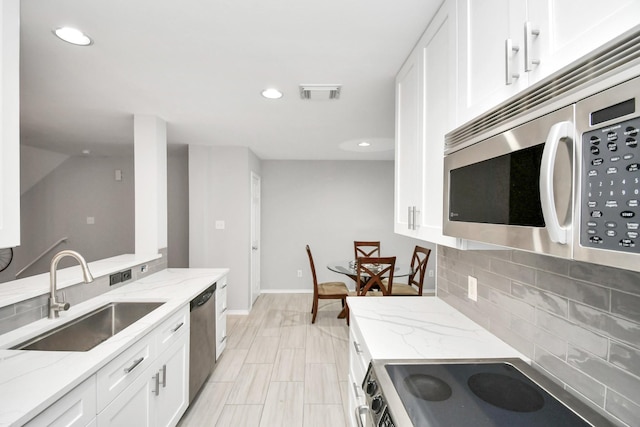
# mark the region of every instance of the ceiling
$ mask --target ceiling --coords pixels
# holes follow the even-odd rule
[[[395,75],[442,1],[439,0],[21,0],[21,143],[72,155],[88,149],[97,154],[109,154],[119,150],[133,150],[133,114],[154,114],[166,121],[168,142],[172,145],[190,144],[249,147],[260,159],[393,160]],[[299,84],[341,84],[339,100],[301,100],[299,94]],[[75,46],[57,39],[51,30],[63,26],[73,26],[87,33],[95,42],[89,47]],[[267,87],[276,87],[285,93],[280,100],[267,100],[259,94]],[[368,150],[358,147],[356,143],[365,140],[373,143]]]

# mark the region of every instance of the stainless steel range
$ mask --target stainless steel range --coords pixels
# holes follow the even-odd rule
[[[376,427],[395,427],[466,426],[481,427],[516,426],[520,427],[539,426],[612,426],[610,422],[519,359],[481,359],[472,360],[372,360],[363,383],[368,407],[367,422]]]

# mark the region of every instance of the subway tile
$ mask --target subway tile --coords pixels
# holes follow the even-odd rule
[[[605,395],[605,386],[580,370],[572,366],[566,364],[563,360],[559,359],[550,353],[539,347],[536,348],[535,362],[547,371],[564,383],[570,384],[574,389],[600,407],[604,407]]]
[[[490,258],[486,256],[482,251],[462,251],[459,255],[459,260],[464,263],[474,267],[477,267],[483,269],[490,269]]]
[[[635,345],[640,344],[640,324],[624,319],[617,317],[605,312],[597,310],[587,306],[570,301],[569,308],[569,315],[570,319],[588,327],[589,329],[596,330],[614,339],[620,340]]]
[[[559,316],[566,317],[568,316],[568,301],[563,298],[546,291],[530,286],[522,284],[514,281],[511,286],[511,291],[512,295],[521,300],[536,307],[550,312]]]
[[[568,275],[570,261],[560,258],[536,254],[520,251],[513,251],[512,258],[512,262],[516,264],[520,264],[537,269],[562,275]]]
[[[563,340],[579,345],[599,357],[606,358],[608,353],[608,341],[606,337],[595,333],[578,324],[572,322],[566,319],[555,316],[542,310],[537,310],[536,324],[547,331]]]
[[[569,275],[574,278],[609,287],[618,290],[635,294],[640,296],[640,288],[637,283],[640,283],[640,272],[636,272],[588,263],[580,262],[571,262]]]
[[[614,390],[636,404],[640,404],[640,379],[626,372],[598,357],[596,357],[581,349],[573,346],[569,346],[567,360],[570,365],[598,381],[607,385],[607,388]]]
[[[507,293],[511,292],[511,281],[509,278],[490,272],[486,270],[476,270],[475,276],[478,280],[479,285],[485,286]]]
[[[22,301],[14,305],[15,313],[18,314],[22,312],[29,311],[39,308],[46,307],[48,308],[48,300],[49,296],[48,295],[44,295],[28,299],[29,300]]]
[[[538,287],[588,305],[608,311],[610,304],[610,292],[608,289],[554,274],[538,271],[536,277],[536,281],[535,285]]]
[[[612,313],[632,320],[636,322],[640,322],[640,297],[632,294],[624,293],[615,290],[611,292],[611,311]]]
[[[526,339],[526,338],[502,324],[491,323],[487,329],[492,333],[527,357],[532,358],[534,357],[535,346],[533,342]]]
[[[566,360],[567,343],[553,334],[547,332],[533,324],[521,318],[513,317],[511,325],[511,328],[513,332],[523,339],[543,348],[550,353],[563,360]]]
[[[515,298],[509,294],[505,294],[494,290],[489,290],[488,299],[502,309],[507,311],[512,314],[523,318],[533,322],[535,321],[535,307],[520,300]]]
[[[640,377],[640,349],[623,344],[622,343],[612,342],[610,348],[609,361],[613,364],[639,377]]]
[[[507,261],[511,260],[512,259],[512,255],[515,251],[503,249],[500,249],[496,250],[482,250],[481,252],[487,256],[493,258],[501,259]]]
[[[491,261],[491,266],[490,270],[495,273],[505,276],[517,281],[529,284],[535,284],[535,269],[493,258]]]
[[[0,334],[2,334],[16,329],[41,319],[46,316],[46,310],[40,307],[36,307],[31,310],[22,312],[8,318],[4,319],[0,323]]]
[[[640,420],[640,405],[636,404],[613,390],[607,390],[607,397],[605,407],[606,411],[630,426],[638,425],[638,420]]]
[[[0,307],[0,326],[1,328],[1,324],[4,319],[12,317],[16,314],[16,306],[15,304],[11,304],[11,305]]]

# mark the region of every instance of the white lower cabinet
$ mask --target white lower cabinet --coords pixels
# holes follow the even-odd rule
[[[364,342],[362,335],[359,330],[355,320],[352,316],[350,320],[349,345],[349,412],[350,416],[349,419],[351,427],[358,427],[357,414],[358,408],[366,404],[364,391],[362,387],[362,383],[366,374],[369,364],[371,360],[371,356]]]
[[[188,335],[184,333],[182,337],[175,342],[172,347],[165,351],[160,358],[158,373],[160,377],[160,387],[155,398],[155,412],[157,417],[155,425],[159,427],[172,426],[176,425],[186,410],[189,404],[188,395],[188,373],[189,348]]]
[[[216,293],[216,361],[220,357],[222,352],[226,346],[227,332],[226,328],[227,306],[227,275],[217,282]]]
[[[45,410],[27,423],[26,426],[31,427],[49,426],[54,427],[82,427],[95,425],[96,411],[96,376],[93,375]]]

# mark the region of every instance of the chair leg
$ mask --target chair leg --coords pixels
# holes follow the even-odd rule
[[[318,299],[314,299],[314,301],[312,307],[312,324],[315,323],[316,318],[318,310]]]

